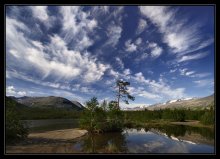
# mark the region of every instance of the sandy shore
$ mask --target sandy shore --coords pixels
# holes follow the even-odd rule
[[[71,140],[82,136],[86,134],[87,132],[87,130],[83,130],[76,128],[74,129],[70,129],[58,130],[50,131],[39,133],[32,133],[28,135],[28,138],[41,138],[45,139],[62,140]]]
[[[202,127],[213,128],[214,125],[204,125],[199,122],[201,121],[193,120],[187,120],[184,122],[170,122],[171,124],[180,125],[185,125],[197,127]]]
[[[6,154],[21,153],[70,153],[80,153],[72,147],[74,142],[80,137],[85,136],[83,135],[87,134],[87,130],[84,130],[77,128],[73,129],[69,129],[59,130],[50,131],[39,133],[31,133],[28,135],[28,139],[26,143],[22,143],[14,145],[6,146]]]

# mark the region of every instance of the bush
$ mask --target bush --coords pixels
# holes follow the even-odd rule
[[[215,123],[214,122],[214,112],[210,111],[206,112],[205,111],[204,115],[201,116],[200,122],[206,125],[211,124]]]
[[[107,108],[103,109],[103,107],[99,107],[99,102],[98,104],[97,98],[93,97],[91,100],[86,103],[86,108],[83,112],[81,116],[80,123],[81,128],[83,128],[89,131],[90,132],[100,132],[113,131],[117,131],[122,130],[123,124],[123,114],[120,109],[119,110],[113,102],[110,102]]]
[[[10,143],[15,142],[19,140],[24,139],[27,137],[28,133],[28,129],[20,119],[20,118],[17,114],[15,110],[15,106],[14,103],[8,102],[6,106],[7,106],[6,111],[6,121],[5,125],[6,129],[5,133],[6,143]]]

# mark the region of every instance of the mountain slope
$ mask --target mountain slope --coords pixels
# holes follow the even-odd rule
[[[20,103],[29,107],[33,107],[46,108],[59,108],[70,109],[79,110],[77,111],[84,109],[73,103],[67,99],[60,97],[50,96],[48,97],[24,97],[16,98],[15,100],[19,103]]]
[[[210,105],[214,105],[214,95],[210,95],[212,96],[209,96],[201,98],[192,99],[186,100],[179,100],[181,99],[169,101],[165,103],[161,104],[155,104],[148,107],[146,108],[149,110],[154,110],[170,108],[171,109],[178,108],[176,109],[181,108],[189,109],[187,108],[194,109],[202,109],[209,108]]]
[[[20,119],[25,120],[44,119],[70,119],[79,118],[80,114],[81,111],[79,111],[75,109],[69,108],[67,109],[63,107],[56,107],[40,106],[36,106],[32,107],[25,105],[22,104],[16,101],[18,99],[14,97],[5,97],[5,109],[11,111],[9,110],[14,110],[19,117],[20,115]],[[25,97],[25,99],[29,99],[30,101],[29,97]],[[22,99],[24,99],[23,97]]]

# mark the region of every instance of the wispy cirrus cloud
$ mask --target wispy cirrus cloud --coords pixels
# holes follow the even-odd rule
[[[106,97],[114,98],[111,87],[115,84],[115,80],[119,79],[123,79],[131,82],[131,86],[137,89],[136,99],[135,103],[162,101],[185,96],[189,93],[194,95],[208,94],[209,86],[197,87],[199,81],[213,78],[213,71],[212,69],[214,44],[212,21],[213,10],[211,7],[151,6],[6,6],[6,74],[7,86],[14,86],[16,92],[25,91],[27,95],[45,95],[63,95],[62,92],[69,97],[77,95],[84,99],[90,98],[92,94],[96,94],[98,98],[103,99]],[[207,62],[203,63],[193,62],[206,57]],[[202,16],[193,10],[202,11]],[[37,90],[31,88],[33,87],[40,88]],[[187,14],[181,13],[187,10]],[[204,91],[199,91],[204,88]]]
[[[6,46],[8,54],[7,55],[7,66],[10,67],[30,72],[31,70],[35,72],[40,76],[44,78],[50,77],[54,77],[58,79],[66,79],[71,80],[81,77],[86,82],[93,82],[100,79],[104,74],[105,70],[110,66],[97,62],[97,58],[92,58],[87,54],[83,54],[78,51],[68,49],[67,44],[59,35],[50,36],[50,44],[46,46],[40,41],[36,41],[24,36],[24,32],[30,30],[23,23],[11,18],[6,17],[6,23],[7,27],[6,32],[6,42],[7,42]],[[16,61],[21,65],[16,65]],[[18,36],[14,36],[15,33]]]
[[[161,77],[157,83],[155,80],[146,79],[143,74],[142,72],[138,72],[140,73],[136,73],[135,76],[132,77],[132,79],[140,83],[141,84],[143,84],[149,88],[150,92],[151,93],[159,95],[159,97],[163,99],[163,98],[167,98],[171,99],[176,98],[181,98],[185,96],[186,96],[184,92],[185,92],[185,88],[171,88]]]
[[[35,17],[44,22],[44,21],[48,21],[49,19],[49,17],[47,11],[47,6],[30,6],[31,9],[33,13],[34,17]]]
[[[176,61],[180,62],[184,62],[186,61],[200,59],[208,55],[208,52],[204,52],[202,53],[198,53],[191,55],[185,55],[181,57]]]
[[[130,86],[129,88],[128,86],[128,91],[133,95],[146,98],[149,99],[157,100],[162,98],[158,95],[151,92],[146,91],[145,88],[141,87],[135,88]]]
[[[190,70],[187,68],[181,68],[179,69],[180,75],[185,76],[187,76],[193,78],[203,78],[211,75],[212,74],[207,72],[199,73],[195,71],[191,70]],[[176,71],[178,70],[176,69],[175,69]]]
[[[90,18],[90,14],[83,11],[81,6],[64,6],[59,8],[59,10],[62,16],[62,35],[65,42],[70,45],[75,50],[82,51],[86,49],[94,43],[94,41],[88,36],[93,32],[94,32],[98,24],[97,20],[93,18],[93,19]]]
[[[202,79],[204,80],[199,80],[193,81],[196,85],[198,87],[204,87],[208,86],[213,87],[214,85],[214,81],[211,79]]]
[[[163,35],[163,40],[171,49],[173,53],[178,53],[178,62],[183,62],[188,60],[197,59],[205,57],[204,54],[200,55],[195,55],[183,56],[184,54],[189,53],[196,51],[197,51],[206,47],[213,43],[213,39],[209,39],[202,37],[199,31],[201,31],[199,29],[200,25],[196,24],[196,22],[192,24],[188,23],[187,19],[182,18],[182,19],[177,18],[177,16],[178,10],[171,7],[165,6],[139,6],[140,10],[141,14],[142,14],[151,20],[151,22],[157,26],[159,30]]]

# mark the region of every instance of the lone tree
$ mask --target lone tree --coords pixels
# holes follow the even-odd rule
[[[127,104],[129,104],[128,100],[130,100],[134,101],[135,99],[135,97],[134,97],[129,94],[127,86],[131,85],[130,84],[129,82],[125,81],[124,82],[121,78],[121,80],[117,80],[116,82],[117,92],[116,96],[117,98],[117,105],[118,109],[120,109],[119,104],[121,99]]]

